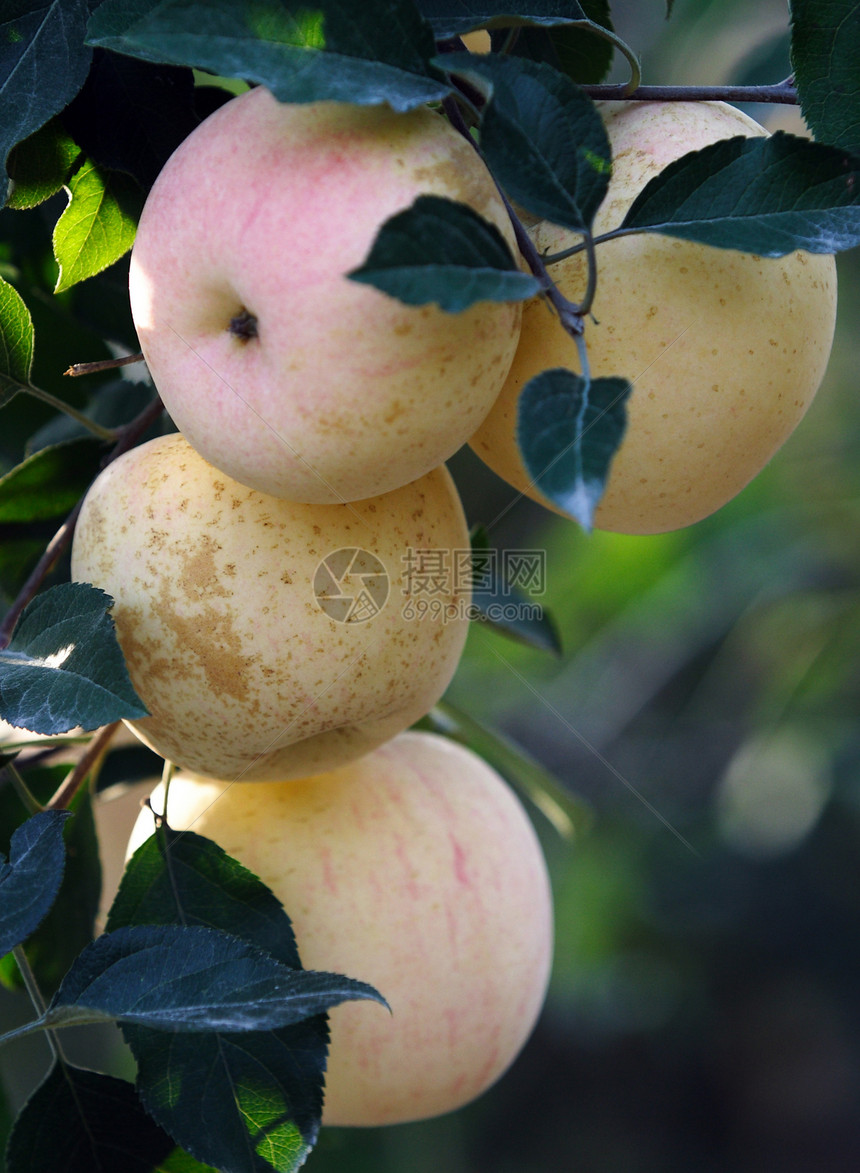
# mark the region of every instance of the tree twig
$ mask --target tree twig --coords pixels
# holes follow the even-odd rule
[[[58,810],[66,810],[94,765],[106,749],[121,723],[117,721],[100,729],[91,740],[85,752],[47,804],[45,809]]]
[[[715,101],[782,104],[798,104],[797,92],[792,78],[773,85],[749,86],[673,86],[643,85],[628,93],[623,85],[611,84],[584,86],[583,91],[594,100],[655,101],[665,102],[676,101]]]
[[[117,358],[78,363],[72,364],[63,374],[70,377],[77,377],[121,367],[143,361],[144,357],[142,351],[134,354]]]

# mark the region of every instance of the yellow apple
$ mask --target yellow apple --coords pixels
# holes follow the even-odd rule
[[[427,1117],[456,1109],[482,1092],[510,1065],[531,1031],[544,998],[552,952],[552,898],[540,845],[524,810],[504,781],[474,753],[433,734],[404,733],[357,761],[316,778],[246,787],[179,774],[169,786],[167,821],[176,830],[190,829],[211,839],[257,874],[276,893],[291,918],[304,967],[343,973],[375,985],[390,1004],[392,1013],[373,1003],[344,1004],[331,1011],[331,1040],[323,1122],[340,1125],[381,1125]],[[153,832],[153,816],[145,809],[138,819],[129,847],[130,854]],[[156,812],[164,809],[160,786],[151,799]]]
[[[98,585],[115,599],[113,617],[133,684],[151,715],[129,724],[148,745],[180,766],[225,779],[282,779],[330,769],[369,750],[413,723],[436,703],[456,669],[467,631],[469,594],[453,571],[454,551],[469,551],[469,536],[457,491],[444,466],[382,497],[344,505],[302,505],[258,493],[227,478],[200,457],[180,434],[144,443],[108,466],[89,489],[78,524],[72,554],[72,577]],[[409,550],[433,550],[446,568],[432,583],[415,575]],[[411,590],[432,586],[421,610],[409,606]]]
[[[607,487],[594,519],[598,528],[630,533],[655,533],[686,526],[712,513],[740,491],[776,452],[805,413],[821,381],[830,352],[837,308],[834,258],[798,252],[775,260],[652,234],[626,236],[597,245],[598,287],[585,334],[592,376],[626,376],[633,384],[626,435],[613,461]],[[767,133],[739,110],[720,103],[607,103],[601,107],[614,155],[612,181],[595,223],[595,235],[617,228],[640,189],[673,159],[723,138]],[[515,436],[518,398],[526,383],[544,369],[561,366],[580,371],[575,345],[540,299],[525,305],[520,343],[508,379],[492,411],[470,441],[475,452],[501,476],[526,495],[553,507],[534,485],[522,462]],[[550,272],[564,296],[579,302],[586,291],[586,265],[581,253],[552,265]],[[540,252],[554,254],[579,243],[576,235],[544,221],[530,231]]]
[[[510,366],[519,333],[521,303],[482,302],[456,315],[432,305],[412,307],[345,276],[365,260],[381,223],[427,193],[466,203],[497,226],[515,250],[513,228],[491,177],[473,149],[442,116],[426,108],[398,114],[386,106],[362,107],[339,103],[281,104],[260,87],[230,101],[205,120],[172,155],[152,189],[142,215],[131,260],[130,298],[141,348],[168,411],[196,450],[229,476],[262,492],[303,502],[332,503],[372,497],[416,479],[443,462],[470,437],[493,404]]]

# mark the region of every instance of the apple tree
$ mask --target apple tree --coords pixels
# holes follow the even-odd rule
[[[792,0],[790,20],[792,75],[775,85],[670,87],[643,80],[637,51],[615,30],[608,0],[390,0],[242,3],[238,0],[9,0],[0,19],[0,131],[7,186],[0,228],[0,586],[5,612],[0,625],[0,981],[30,994],[34,1017],[2,1040],[43,1032],[51,1066],[9,1130],[8,1173],[91,1170],[294,1170],[309,1157],[323,1120],[330,1010],[389,997],[358,973],[303,967],[291,907],[213,839],[171,828],[169,809],[143,815],[157,831],[133,854],[99,933],[100,869],[91,798],[96,787],[184,768],[210,776],[208,744],[233,734],[215,705],[239,678],[232,633],[211,617],[229,573],[263,642],[296,660],[324,692],[355,665],[330,657],[312,632],[336,633],[348,568],[367,588],[359,621],[374,622],[387,566],[356,562],[349,525],[323,549],[326,509],[394,516],[385,494],[416,490],[465,441],[513,486],[582,527],[646,533],[691,523],[741,489],[800,420],[826,364],[836,305],[832,255],[860,244],[860,10],[852,0]],[[513,745],[441,699],[471,620],[550,653],[559,651],[553,620],[530,609],[493,565],[486,526],[465,530],[457,512],[444,553],[467,556],[468,582],[451,612],[419,613],[426,639],[395,685],[432,682],[376,740],[345,737],[342,712],[325,719],[339,750],[298,774],[350,768],[413,725],[471,748],[562,828],[583,820],[583,804]],[[290,628],[268,632],[258,596],[241,582],[252,556],[215,559],[229,524],[214,512],[188,595],[207,600],[192,619],[146,635],[158,656],[141,657],[142,620],[124,597],[138,548],[162,538],[184,490],[182,456],[163,466],[163,518],[141,488],[120,499],[126,471],[189,443],[207,478],[209,500],[236,490],[253,499],[260,526],[319,535]],[[236,243],[304,166],[317,171],[278,233],[262,233],[251,272],[210,312],[203,272],[241,267]],[[69,1062],[62,1045],[66,1026],[117,1022],[137,1063],[136,1083]],[[198,399],[182,357],[202,355],[206,330],[190,339],[192,316],[217,317],[216,343],[254,361],[281,331],[280,369],[248,388],[210,356]],[[190,681],[196,703],[174,729],[178,702],[158,711],[172,750],[163,760],[122,738],[123,721],[156,748],[157,680]],[[404,125],[447,144],[393,206]],[[265,108],[275,130],[271,143],[244,122],[223,157],[195,163],[194,146],[241,111]],[[658,316],[673,298],[695,299],[706,285],[715,289],[697,351]],[[811,135],[764,132],[728,103],[798,105]],[[249,180],[249,170],[308,126],[316,127],[276,181]],[[636,496],[650,478],[671,507],[687,492],[708,502],[703,510],[657,515]],[[111,542],[89,522],[98,497],[113,534],[133,535],[114,559],[110,592],[99,582]],[[266,395],[291,402],[306,385],[302,427],[319,441],[306,451]],[[411,497],[389,563],[428,542]],[[288,449],[327,493],[284,502],[301,478],[280,477]],[[655,339],[658,351],[686,356],[651,390],[642,377]],[[194,675],[201,640],[224,653],[222,674]],[[314,376],[277,381],[307,341]],[[722,398],[719,383],[756,351],[766,356]],[[350,261],[344,244],[369,207],[371,232]],[[388,170],[346,190],[375,149]],[[426,667],[443,636],[454,650],[437,676]],[[268,318],[254,299],[264,286],[284,297]],[[335,395],[352,397],[339,416],[321,380],[334,368]],[[303,286],[291,287],[289,264],[305,248]],[[419,599],[389,641],[405,647]],[[88,548],[69,562],[79,516]],[[682,422],[695,410],[705,423],[702,442]],[[293,585],[286,546],[275,557],[283,581]],[[218,783],[241,793],[241,765]],[[712,345],[715,315],[725,313],[721,345]],[[357,128],[381,124],[385,134],[364,140]],[[671,456],[682,479],[660,479]],[[755,392],[764,422],[746,414]],[[183,742],[203,755],[184,763]],[[287,329],[309,305],[306,326]],[[243,170],[229,164],[244,145]]]

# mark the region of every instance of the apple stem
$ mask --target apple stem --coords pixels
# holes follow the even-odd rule
[[[238,313],[232,317],[229,324],[229,331],[243,343],[247,342],[258,337],[258,319],[244,307]]]

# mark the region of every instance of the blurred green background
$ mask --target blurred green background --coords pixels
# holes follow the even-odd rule
[[[590,537],[525,501],[507,509],[514,495],[466,451],[452,463],[472,521],[488,523],[493,545],[547,549],[547,604],[560,624],[565,656],[557,660],[475,626],[448,700],[512,737],[594,808],[592,826],[568,844],[533,810],[549,858],[557,908],[557,951],[549,999],[537,1030],[510,1073],[479,1101],[459,1113],[423,1124],[368,1131],[326,1130],[309,1164],[315,1173],[545,1173],[664,1173],[669,1169],[710,1173],[844,1173],[857,1166],[860,1138],[860,524],[860,255],[840,257],[840,307],[836,344],[825,382],[801,427],[757,480],[717,515],[683,532],[649,538],[596,533]],[[787,73],[784,0],[678,0],[668,23],[663,2],[615,2],[615,28],[643,54],[645,82],[777,81]],[[14,1103],[43,1056],[17,1048],[3,1069]]]

